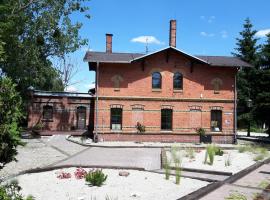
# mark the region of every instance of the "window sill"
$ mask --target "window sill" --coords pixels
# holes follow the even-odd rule
[[[119,130],[115,129],[117,130],[112,129],[109,131],[116,133],[122,133],[122,130]]]
[[[170,130],[162,130],[159,132],[164,133],[172,133],[174,131]]]
[[[114,91],[120,91],[120,88],[114,88]]]
[[[220,92],[218,91],[214,91],[214,94],[220,94]]]
[[[176,93],[183,93],[183,90],[178,89],[180,90],[174,89],[173,92]]]
[[[221,133],[223,132],[221,131],[211,131],[210,134]]]
[[[152,89],[152,92],[161,92],[161,89]]]

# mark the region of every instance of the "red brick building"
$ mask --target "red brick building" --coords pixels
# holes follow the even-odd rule
[[[38,124],[42,124],[41,130],[40,134],[45,135],[59,134],[68,132],[69,134],[76,135],[80,135],[86,132],[86,130],[93,130],[93,121],[94,117],[93,108],[94,104],[92,95],[87,93],[56,92],[51,92],[34,90],[30,90],[31,100],[28,110],[28,128],[33,128]]]
[[[96,83],[95,94],[79,93],[32,91],[28,116],[28,127],[32,128],[39,123],[43,123],[42,134],[49,135],[66,131],[70,134],[80,134],[86,131],[96,134],[99,139],[119,141],[131,140],[136,141],[190,142],[199,142],[200,138],[196,131],[198,127],[206,130],[206,135],[212,138],[212,142],[225,143],[232,143],[235,137],[236,129],[236,74],[240,67],[251,67],[250,65],[234,57],[218,56],[196,56],[188,54],[176,48],[176,20],[170,20],[169,47],[147,54],[125,53],[117,53],[112,51],[112,34],[106,34],[106,52],[87,52],[84,59],[89,65],[89,70],[96,72]],[[145,127],[145,132],[139,134],[136,126],[138,122]]]
[[[106,52],[87,52],[84,59],[89,65],[89,70],[96,72],[96,84],[94,133],[104,140],[114,140],[121,141],[130,140],[134,141],[193,142],[199,142],[199,136],[196,132],[196,128],[205,128],[206,134],[211,136],[213,142],[224,143],[232,143],[235,137],[236,127],[235,121],[236,117],[236,74],[240,67],[250,67],[250,65],[234,57],[216,56],[194,56],[186,53],[176,48],[176,20],[171,20],[170,24],[169,47],[160,50],[149,54],[117,53],[112,51],[112,34],[106,34]],[[139,133],[135,127],[138,122],[145,127],[145,133]]]

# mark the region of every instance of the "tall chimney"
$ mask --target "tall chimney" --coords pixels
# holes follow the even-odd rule
[[[106,53],[112,53],[112,38],[113,34],[111,34],[107,33],[106,36]]]
[[[169,35],[170,33],[169,38],[169,46],[174,47],[176,47],[176,20],[170,20],[170,31]]]

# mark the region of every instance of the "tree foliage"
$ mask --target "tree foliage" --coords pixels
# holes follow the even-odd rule
[[[21,98],[15,88],[16,86],[9,78],[1,77],[0,80],[0,163],[0,167],[13,160],[15,160],[15,156],[17,153],[16,147],[21,144],[19,129],[18,124],[20,120],[23,116],[21,110]]]
[[[48,90],[63,90],[63,84],[60,78],[59,73],[53,66],[50,58],[57,57],[62,57],[77,50],[80,46],[85,45],[87,41],[79,36],[79,31],[83,24],[77,22],[73,23],[70,16],[73,12],[87,13],[88,7],[84,6],[85,0],[57,0],[59,1],[45,0],[41,1],[35,0],[2,0],[0,6],[0,55],[2,59],[0,62],[0,67],[6,76],[10,77],[16,83],[21,94],[25,94],[27,89],[30,85],[37,89]]]

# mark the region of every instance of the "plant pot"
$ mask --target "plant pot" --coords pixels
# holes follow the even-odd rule
[[[200,135],[200,143],[212,143],[212,135]]]

